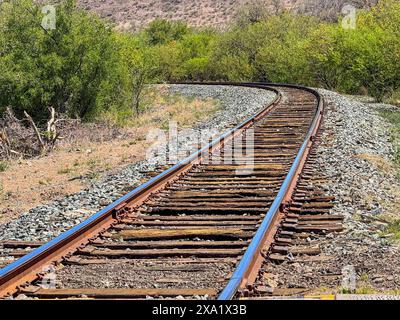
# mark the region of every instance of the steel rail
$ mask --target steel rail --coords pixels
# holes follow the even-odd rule
[[[300,174],[303,165],[310,149],[314,137],[318,130],[320,124],[324,106],[322,97],[317,91],[305,87],[283,84],[278,85],[280,86],[289,87],[302,89],[315,95],[317,98],[318,107],[313,121],[302,145],[276,197],[271,205],[260,226],[250,243],[238,265],[228,283],[220,294],[217,300],[227,300],[232,299],[240,287],[245,285],[247,280],[246,275],[252,271],[251,269],[254,265],[255,261],[260,254],[265,243],[265,239],[269,229],[270,229],[274,219],[282,208],[285,198],[287,199],[290,195],[289,189],[293,190],[294,182],[296,175]]]
[[[141,201],[141,198],[147,196],[163,186],[174,178],[184,172],[188,165],[193,165],[212,150],[219,147],[242,131],[249,127],[256,121],[264,116],[274,105],[278,103],[281,97],[279,91],[262,83],[202,83],[203,85],[210,84],[214,85],[239,86],[258,88],[272,91],[277,94],[276,98],[267,106],[255,115],[249,118],[234,128],[226,132],[204,147],[148,181],[93,215],[87,219],[38,248],[10,264],[0,270],[0,297],[15,293],[19,286],[38,278],[38,274],[43,271],[43,267],[47,265],[60,260],[80,247],[88,242],[90,238],[95,236],[109,228],[115,221],[118,215],[133,201]]]

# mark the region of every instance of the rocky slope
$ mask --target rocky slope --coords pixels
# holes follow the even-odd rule
[[[239,8],[247,3],[267,3],[271,10],[278,8],[285,8],[300,12],[312,14],[327,19],[333,19],[340,13],[342,6],[349,3],[359,8],[364,7],[369,7],[377,2],[377,0],[355,0],[351,1],[343,0],[205,0],[201,1],[187,0],[78,0],[79,5],[86,10],[94,12],[103,17],[108,19],[115,23],[119,29],[136,30],[147,24],[151,21],[157,18],[161,18],[186,21],[190,26],[211,26],[219,28],[225,27],[228,22],[232,20]]]

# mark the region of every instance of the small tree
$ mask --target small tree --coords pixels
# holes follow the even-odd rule
[[[115,95],[113,94],[125,86],[120,80],[124,77],[114,77],[115,72],[120,70],[114,33],[105,24],[102,20],[77,8],[74,0],[63,0],[56,3],[56,29],[47,29],[41,25],[43,17],[41,6],[31,0],[20,0],[0,3],[0,42],[1,46],[0,63],[1,72],[0,77],[0,110],[4,110],[5,106],[12,105],[18,117],[23,117],[23,110],[27,111],[39,124],[46,119],[48,112],[46,106],[50,105],[54,107],[57,112],[66,113],[74,117],[78,117],[87,119],[95,115],[98,110],[107,107],[111,104],[120,105],[126,93]]]
[[[131,71],[131,84],[133,95],[133,110],[137,116],[141,112],[140,107],[141,97],[143,90],[145,86],[150,80],[152,73],[155,69],[155,67],[151,65],[147,59],[146,60],[146,55],[142,52],[138,52],[137,58],[133,60],[133,64],[130,69]]]
[[[241,6],[237,11],[234,17],[234,21],[238,26],[243,27],[247,26],[249,24],[253,24],[261,21],[267,18],[272,13],[278,14],[282,9],[282,5],[280,4],[280,0],[268,0],[266,1],[258,0],[250,3],[247,3]]]
[[[188,33],[188,28],[186,24],[180,21],[174,22],[163,19],[157,19],[152,21],[144,31],[144,36],[146,40],[149,45],[162,45],[172,41],[180,40],[184,35]]]

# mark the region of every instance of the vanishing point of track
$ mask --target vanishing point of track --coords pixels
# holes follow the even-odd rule
[[[210,298],[231,299],[253,290],[261,266],[265,259],[265,252],[270,252],[277,242],[289,241],[294,232],[285,230],[288,212],[316,137],[323,113],[323,100],[316,91],[303,87],[290,85],[250,83],[246,84],[212,83],[217,84],[243,86],[270,90],[276,93],[276,99],[260,112],[186,159],[158,175],[75,227],[44,245],[25,244],[36,248],[0,271],[0,297],[22,293],[28,296],[40,298],[64,298],[77,297],[134,299],[147,297],[192,297],[205,296]],[[224,160],[230,143],[240,140],[245,144],[250,129],[254,130],[253,169],[248,171],[247,156],[235,157],[232,164]],[[62,283],[56,283],[55,288],[44,288],[39,285],[46,275],[45,266],[52,266]],[[313,221],[313,213],[318,221],[324,220],[317,210],[310,213],[300,226],[321,226]],[[25,247],[17,242],[16,249]],[[107,285],[100,281],[107,278]],[[217,156],[221,161],[213,161]]]

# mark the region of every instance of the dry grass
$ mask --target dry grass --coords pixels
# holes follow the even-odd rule
[[[395,240],[396,242],[400,241],[400,220],[392,220],[392,221],[388,223],[381,235],[383,237],[389,238]]]
[[[1,160],[0,163],[0,172],[4,172],[7,168],[8,166],[8,162]]]
[[[156,91],[151,89],[146,93],[144,104],[148,106],[146,112],[140,115],[136,118],[132,118],[126,123],[130,127],[155,127],[163,129],[168,129],[168,125],[169,121],[175,121],[179,127],[187,128],[192,127],[199,121],[214,113],[218,110],[218,105],[217,101],[210,99],[203,100],[196,98],[186,98],[179,95],[175,95],[167,94],[167,90],[165,87],[159,86]]]
[[[366,160],[376,167],[378,170],[382,172],[387,174],[395,172],[395,168],[391,162],[381,156],[373,154],[359,154],[354,157]]]
[[[398,91],[395,91],[386,98],[385,101],[386,103],[398,106],[400,106],[400,90],[396,90]]]
[[[386,192],[392,196],[392,200],[382,200],[377,194],[371,193],[366,193],[363,199],[360,200],[364,207],[368,209],[374,207],[377,202],[384,211],[377,217],[382,220],[385,228],[387,229],[386,225],[398,220],[400,217],[399,213],[400,211],[400,187],[396,184],[392,184],[387,182],[383,182],[383,186],[386,190]],[[388,175],[396,175],[397,165],[378,155],[370,154],[360,154],[356,156],[357,158],[364,159],[376,167],[378,171]],[[400,235],[398,238],[396,235],[396,239],[400,239]],[[383,222],[387,220],[387,224]]]
[[[387,121],[392,125],[391,132],[391,141],[395,150],[393,162],[388,165],[387,166],[384,162],[379,165],[385,169],[390,170],[390,172],[396,171],[396,175],[399,180],[400,178],[400,112],[398,109],[392,110],[382,109],[379,114]],[[389,200],[381,203],[381,205],[385,210],[384,216],[390,223],[394,223],[400,219],[400,187],[396,184],[392,184],[387,187],[388,193],[392,195],[393,200]],[[400,238],[400,236],[396,237],[396,231],[394,238]],[[386,229],[390,229],[390,226]]]

